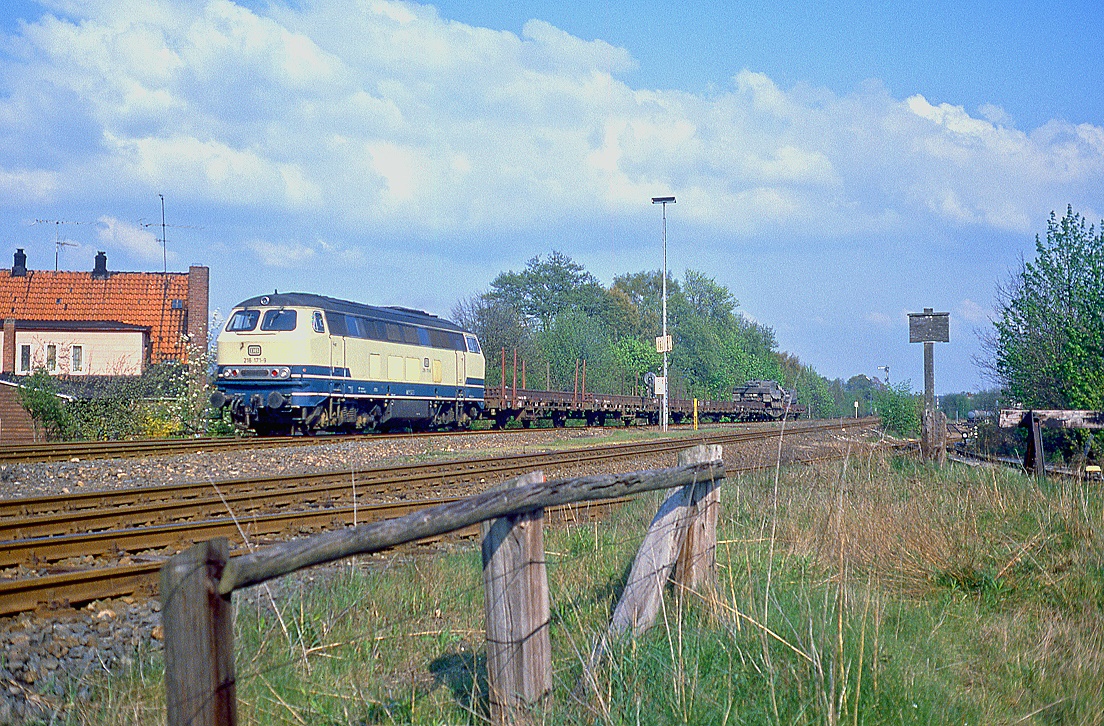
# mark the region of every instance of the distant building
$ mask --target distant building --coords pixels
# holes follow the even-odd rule
[[[109,272],[105,252],[98,252],[92,272],[29,270],[23,249],[16,250],[11,270],[0,270],[0,319],[4,319],[0,342],[0,375],[24,375],[39,367],[63,375],[139,375],[147,364],[169,361],[187,362],[189,342],[207,345],[209,269],[204,266],[190,266],[188,273]]]

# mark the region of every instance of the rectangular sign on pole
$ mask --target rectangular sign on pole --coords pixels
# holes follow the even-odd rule
[[[933,312],[927,308],[924,313],[909,313],[909,343],[930,342],[949,342],[949,312]]]
[[[667,384],[666,377],[659,376],[655,378],[654,390],[655,396],[665,396],[667,392]]]
[[[669,352],[673,350],[673,338],[670,334],[666,336],[656,336],[656,352],[659,353]]]

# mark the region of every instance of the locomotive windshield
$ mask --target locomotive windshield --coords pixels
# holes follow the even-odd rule
[[[295,310],[268,310],[265,314],[261,324],[261,330],[266,331],[293,331],[296,326],[296,319],[297,315]]]
[[[228,322],[225,331],[232,332],[251,331],[255,329],[259,318],[259,311],[255,310],[239,310],[234,313]]]

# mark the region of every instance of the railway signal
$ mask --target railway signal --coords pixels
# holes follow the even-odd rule
[[[934,342],[949,342],[949,312],[934,312],[932,308],[925,308],[923,313],[908,313],[909,325],[910,343],[922,342],[924,346],[924,378],[925,382],[924,409],[922,424],[922,450],[927,460],[937,459],[941,462],[945,455],[945,423],[942,429],[943,435],[938,435],[937,414],[935,407],[934,382]]]

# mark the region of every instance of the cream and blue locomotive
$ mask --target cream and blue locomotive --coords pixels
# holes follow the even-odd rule
[[[463,427],[482,413],[484,399],[485,360],[476,336],[450,322],[425,312],[396,307],[378,307],[306,293],[276,293],[247,299],[234,308],[217,340],[217,374],[211,404],[217,408],[228,406],[234,422],[262,434],[310,433],[320,430],[344,431],[407,428]]]

